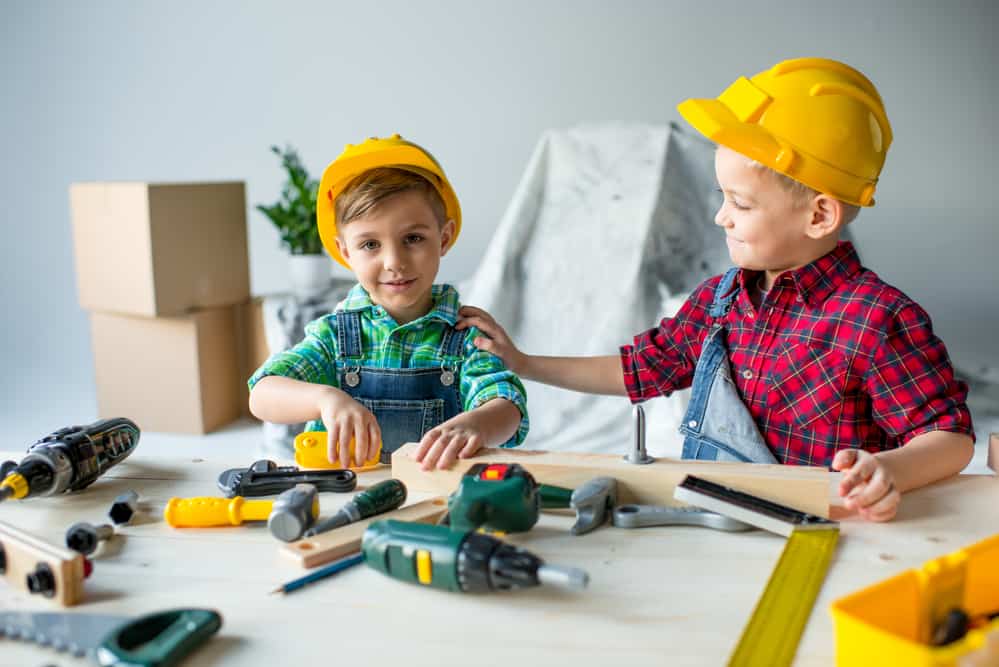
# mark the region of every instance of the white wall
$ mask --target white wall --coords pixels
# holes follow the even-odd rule
[[[0,366],[8,374],[0,416],[39,435],[57,426],[90,418],[95,412],[87,320],[76,301],[67,190],[74,180],[246,180],[250,205],[275,198],[283,175],[267,146],[290,141],[316,175],[349,142],[397,131],[429,147],[443,163],[462,200],[465,217],[462,238],[443,266],[444,279],[471,274],[540,134],[546,128],[598,120],[679,121],[675,105],[688,96],[715,96],[738,75],[750,75],[784,58],[811,55],[843,59],[865,72],[881,90],[895,133],[875,209],[863,213],[854,228],[866,263],[925,305],[957,361],[999,363],[993,340],[999,329],[999,225],[993,215],[996,181],[996,5],[992,2],[785,1],[781,2],[352,2],[0,2],[0,7],[0,106],[3,233],[0,290],[4,311]],[[281,290],[286,282],[276,234],[254,210],[249,215],[252,286],[255,294]]]

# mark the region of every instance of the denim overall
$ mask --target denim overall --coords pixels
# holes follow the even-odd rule
[[[754,420],[742,400],[731,376],[724,325],[716,320],[704,341],[692,383],[690,403],[679,430],[685,436],[682,453],[682,459],[691,459],[764,463],[778,463],[764,441]],[[729,312],[740,290],[736,282],[739,269],[735,267],[726,272],[716,288],[709,315],[719,321]]]
[[[466,332],[448,327],[438,352],[441,363],[439,367],[425,368],[385,368],[362,366],[361,321],[359,312],[345,311],[337,314],[336,319],[339,353],[337,369],[340,388],[374,414],[379,425],[382,439],[381,463],[390,463],[392,452],[407,442],[419,442],[425,432],[462,412],[457,372],[463,359],[462,354]]]

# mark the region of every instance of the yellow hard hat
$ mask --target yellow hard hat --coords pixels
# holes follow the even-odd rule
[[[423,177],[431,183],[440,195],[444,203],[447,219],[454,220],[455,228],[449,246],[455,242],[461,229],[461,214],[459,202],[442,168],[433,156],[419,145],[405,140],[397,133],[388,138],[372,137],[357,145],[348,144],[340,155],[326,167],[321,179],[317,199],[317,223],[322,242],[331,257],[345,267],[350,268],[348,262],[342,257],[336,244],[337,224],[334,204],[337,197],[352,180],[363,173],[377,168],[388,167],[410,171]]]
[[[860,72],[840,62],[817,58],[803,58],[784,61],[750,78],[740,77],[716,99],[688,99],[677,106],[683,117],[708,138],[810,187],[848,203],[861,206],[872,206],[877,181],[892,139],[892,131],[881,99],[874,85]]]

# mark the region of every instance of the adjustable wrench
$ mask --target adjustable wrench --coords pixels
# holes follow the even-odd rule
[[[753,526],[721,514],[693,507],[678,507],[626,504],[614,508],[612,516],[612,525],[622,528],[637,528],[649,526],[678,525],[686,525],[701,526],[729,532],[739,532],[753,530]]]

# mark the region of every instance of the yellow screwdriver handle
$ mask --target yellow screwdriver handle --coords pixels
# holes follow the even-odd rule
[[[238,496],[232,499],[216,497],[170,498],[164,510],[164,519],[171,527],[205,527],[239,525],[244,521],[255,520],[267,520],[273,505],[273,500],[247,500]]]

